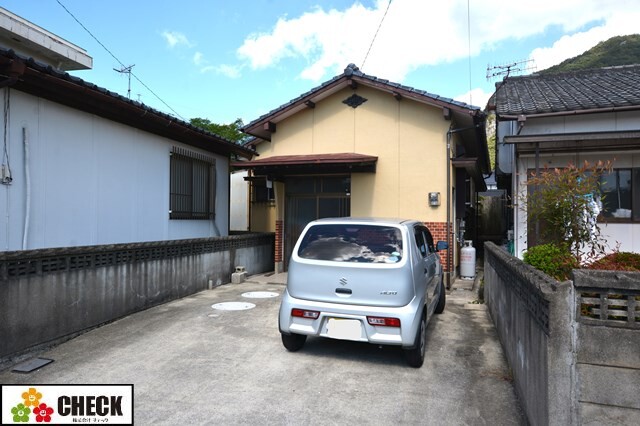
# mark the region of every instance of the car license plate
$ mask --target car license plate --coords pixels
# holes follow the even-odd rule
[[[356,320],[336,318],[329,318],[327,324],[327,336],[333,338],[348,340],[360,340],[362,336],[362,329],[360,321]]]

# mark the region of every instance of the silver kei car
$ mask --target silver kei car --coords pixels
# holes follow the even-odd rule
[[[423,223],[409,220],[338,218],[313,221],[305,227],[293,250],[288,271],[288,283],[282,299],[279,314],[279,326],[283,344],[288,351],[301,350],[308,335],[378,344],[403,346],[409,366],[419,367],[423,364],[425,353],[426,327],[433,313],[442,313],[445,307],[445,288],[443,282],[443,271],[437,251],[447,249],[447,243],[443,241],[434,244],[432,234]]]

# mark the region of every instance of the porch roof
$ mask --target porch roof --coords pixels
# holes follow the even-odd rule
[[[232,167],[239,169],[252,169],[256,175],[272,175],[277,176],[297,174],[351,173],[362,172],[374,173],[378,157],[374,156],[356,153],[330,153],[326,154],[291,155],[275,156],[249,161],[236,161],[231,163]]]

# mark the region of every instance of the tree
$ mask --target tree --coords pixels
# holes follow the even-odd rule
[[[590,164],[586,161],[581,168],[571,163],[565,168],[545,169],[530,176],[527,182],[529,191],[522,196],[530,225],[537,222],[541,224],[540,235],[542,242],[567,246],[581,265],[605,253],[606,247],[605,239],[601,235],[597,219],[600,209],[602,194],[600,190],[600,177],[611,171],[612,167],[611,162]]]
[[[492,112],[487,115],[486,123],[486,127],[487,143],[489,154],[491,170],[495,170],[496,142],[496,114]]]
[[[240,130],[245,125],[240,117],[230,124],[219,124],[211,122],[209,119],[203,118],[191,118],[190,124],[215,134],[231,141],[241,144],[247,140],[250,137]]]

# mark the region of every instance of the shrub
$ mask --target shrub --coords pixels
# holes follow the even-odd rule
[[[627,252],[615,252],[604,257],[592,263],[585,268],[589,269],[606,270],[631,271],[640,271],[640,254]]]
[[[544,272],[548,275],[560,281],[563,281],[570,278],[571,270],[579,267],[578,261],[571,251],[567,244],[556,244],[551,243],[535,246],[530,248],[524,253],[523,258],[524,262]]]
[[[540,224],[536,229],[538,242],[543,243],[567,244],[574,255],[582,263],[589,259],[599,258],[606,249],[606,239],[601,234],[597,220],[597,216],[601,208],[599,201],[602,197],[600,185],[600,177],[604,176],[612,170],[612,162],[599,162],[592,164],[586,162],[580,167],[571,163],[563,168],[545,168],[537,173],[532,173],[527,180],[528,191],[521,194],[522,208],[528,216],[529,225]]]

